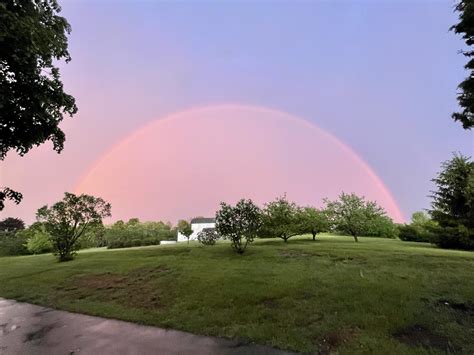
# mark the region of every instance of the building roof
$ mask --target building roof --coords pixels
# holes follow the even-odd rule
[[[208,223],[215,223],[215,219],[214,218],[198,217],[197,218],[193,218],[191,221],[191,224]]]

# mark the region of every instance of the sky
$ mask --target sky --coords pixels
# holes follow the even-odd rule
[[[463,69],[465,59],[458,53],[464,43],[448,28],[457,21],[451,1],[179,1],[96,1],[62,0],[63,14],[73,27],[69,42],[72,62],[60,65],[66,91],[76,97],[79,113],[61,125],[67,135],[65,149],[60,155],[54,153],[49,142],[20,158],[11,152],[1,166],[1,183],[24,192],[24,201],[18,206],[8,205],[1,217],[16,216],[32,223],[37,208],[60,199],[64,191],[77,191],[87,178],[100,162],[106,166],[112,150],[136,131],[178,112],[226,104],[261,107],[304,120],[341,142],[369,166],[390,193],[405,219],[414,211],[429,207],[429,191],[434,188],[431,182],[441,163],[457,150],[471,156],[474,152],[473,134],[452,121],[450,114],[457,109],[456,87],[466,74]],[[175,139],[138,145],[125,152],[119,169],[109,172],[110,181],[119,180],[126,183],[120,187],[144,197],[152,189],[154,179],[130,175],[131,165],[135,170],[143,166],[143,175],[160,176],[156,162],[142,158],[174,151],[186,144],[186,139],[180,139],[180,131],[184,136],[191,125],[184,120],[173,132]],[[160,216],[173,197],[164,200],[157,196],[160,207],[135,205],[125,208],[126,201],[117,195],[130,196],[118,188],[108,193],[120,212],[115,218],[137,217],[149,219],[192,217],[191,213],[210,214],[209,207],[190,201],[197,209],[180,213],[178,204],[173,215]],[[283,186],[275,184],[275,197],[289,191],[299,183],[296,176],[307,174],[329,174],[327,166],[316,166],[325,154],[331,156],[332,146],[317,150],[296,150],[282,140],[292,156],[303,162]],[[275,141],[282,129],[293,132],[291,126],[279,126],[269,123],[258,128],[275,149],[264,157],[274,160],[275,173],[282,172],[290,160],[280,159],[283,153]],[[316,178],[314,185],[294,194],[297,202],[319,204],[319,199],[335,187],[322,184]],[[250,127],[241,111],[226,112],[233,122]],[[207,125],[205,129],[209,137],[234,133]],[[193,183],[192,176],[181,182],[182,186],[193,185],[195,190],[186,190],[189,198],[202,187]],[[170,185],[181,179],[182,167],[168,163],[167,168],[177,172]],[[349,189],[354,178],[349,172],[337,187]],[[253,185],[249,195],[257,194],[266,184],[262,181]],[[214,159],[226,150],[213,145],[209,151]],[[296,129],[290,140],[296,142],[307,133]],[[345,157],[336,163],[350,165],[351,158]],[[314,141],[321,141],[321,134],[314,133]],[[310,198],[305,199],[298,195],[305,191]],[[244,138],[248,131],[235,130]],[[249,143],[258,146],[259,136]],[[189,144],[183,155],[194,150]],[[191,203],[181,196],[180,204]],[[208,174],[215,174],[211,163]],[[101,195],[96,185],[94,192]]]

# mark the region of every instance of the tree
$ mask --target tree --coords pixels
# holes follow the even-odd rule
[[[53,141],[53,149],[59,153],[64,148],[65,134],[59,127],[63,114],[74,115],[77,111],[74,98],[64,92],[58,67],[53,64],[63,59],[68,63],[71,59],[68,50],[67,35],[72,31],[66,19],[58,15],[61,10],[56,0],[31,0],[19,1],[8,0],[0,2],[0,160],[4,159],[8,151],[13,149],[21,155],[26,154],[32,147],[37,146],[49,140]],[[0,190],[0,211],[4,206],[4,202],[7,198],[19,204],[22,197],[20,193],[5,187]]]
[[[323,210],[319,210],[313,207],[305,207],[300,209],[299,216],[299,222],[301,225],[301,231],[304,233],[311,233],[314,242],[317,234],[328,231],[330,226],[328,217],[327,213]]]
[[[385,211],[374,202],[370,201],[365,201],[364,197],[360,197],[353,193],[349,194],[342,192],[338,200],[332,201],[325,199],[326,208],[332,225],[335,229],[341,232],[350,234],[357,243],[358,241],[358,237],[367,233],[378,218],[385,217]]]
[[[262,212],[262,227],[260,230],[259,235],[263,237],[277,237],[283,239],[285,244],[291,237],[305,233],[303,232],[301,220],[302,214],[298,206],[294,203],[287,200],[286,195],[285,195],[265,205],[265,207]]]
[[[225,239],[230,240],[232,248],[239,254],[243,254],[248,244],[252,243],[262,225],[260,208],[250,200],[241,199],[234,207],[223,202],[222,201],[220,210],[216,212],[216,229],[219,235]]]
[[[460,154],[454,154],[452,159],[442,163],[441,167],[442,169],[433,180],[437,188],[431,195],[432,199],[430,214],[432,218],[438,225],[433,231],[435,238],[435,242],[442,247],[449,248],[474,249],[474,163],[467,157]]]
[[[472,50],[472,46],[474,43],[474,3],[470,0],[460,0],[455,8],[459,15],[459,22],[450,28],[457,34],[461,34],[469,50],[462,51],[463,55],[468,58],[468,61],[464,68],[469,71],[468,77],[461,82],[458,87],[460,91],[457,96],[457,99],[462,111],[453,113],[451,118],[462,123],[464,129],[471,129],[474,125],[474,50]]]
[[[51,236],[55,255],[57,255],[60,261],[64,261],[71,260],[74,256],[78,245],[77,240],[90,228],[102,224],[102,219],[111,216],[111,205],[100,198],[84,194],[77,196],[71,193],[66,192],[63,200],[56,203],[50,207],[46,205],[37,211],[37,220],[44,223],[46,230]]]
[[[31,236],[28,239],[26,245],[27,250],[32,254],[38,254],[51,252],[53,250],[53,246],[51,240],[51,235],[46,231],[44,227],[41,229],[33,231]]]
[[[189,222],[185,220],[180,220],[179,222],[178,220],[177,228],[178,232],[185,236],[187,238],[187,242],[189,245],[189,241],[191,234],[192,236],[193,231]]]
[[[9,217],[0,221],[0,231],[9,232],[15,232],[19,230],[21,230],[25,228],[25,224],[22,220],[18,218]]]

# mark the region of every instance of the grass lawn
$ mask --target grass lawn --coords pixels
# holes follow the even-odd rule
[[[426,244],[362,237],[357,245],[350,237],[321,236],[316,243],[309,238],[291,239],[286,245],[281,239],[257,240],[243,256],[234,254],[229,245],[223,242],[211,247],[202,247],[193,243],[121,250],[81,252],[73,262],[57,263],[51,255],[13,257],[0,258],[0,296],[77,312],[184,330],[199,334],[231,337],[301,352],[353,354],[358,353],[399,354],[414,353],[474,353],[474,253],[438,249]]]

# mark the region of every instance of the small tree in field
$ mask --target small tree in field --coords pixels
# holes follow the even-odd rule
[[[221,204],[221,209],[216,214],[216,230],[220,236],[231,241],[231,246],[238,254],[243,254],[248,244],[253,242],[262,224],[260,209],[250,200],[241,199],[234,207],[223,202]]]
[[[193,231],[191,227],[191,224],[185,220],[180,220],[177,225],[177,228],[178,232],[185,236],[187,238],[187,242],[189,245],[189,241],[191,234],[192,236]]]
[[[204,245],[215,245],[216,241],[219,239],[219,235],[217,233],[214,228],[205,228],[200,232],[198,233],[197,238],[199,242],[200,243]]]
[[[318,233],[327,232],[330,226],[329,223],[329,219],[327,213],[323,210],[319,210],[313,207],[305,207],[299,210],[299,217],[298,219],[301,226],[300,228],[303,233],[311,233],[314,241]]]
[[[259,234],[263,237],[277,237],[283,239],[286,243],[291,237],[305,233],[302,229],[303,225],[301,220],[302,214],[299,207],[294,203],[287,200],[286,196],[283,196],[265,205],[265,207],[262,213],[262,227]]]
[[[353,193],[351,194],[347,194],[343,192],[336,201],[331,201],[325,198],[326,210],[330,219],[330,222],[335,229],[341,232],[350,234],[357,243],[358,241],[358,237],[367,233],[378,219],[385,216],[385,211],[374,202],[365,200],[364,197],[360,197]]]
[[[54,252],[58,257],[60,261],[65,261],[73,259],[78,245],[77,240],[90,228],[102,224],[102,219],[111,216],[111,205],[100,198],[84,194],[77,196],[71,193],[65,193],[63,200],[56,203],[50,207],[46,206],[39,209],[37,213],[37,217],[38,221],[43,222],[47,231],[51,236]]]

